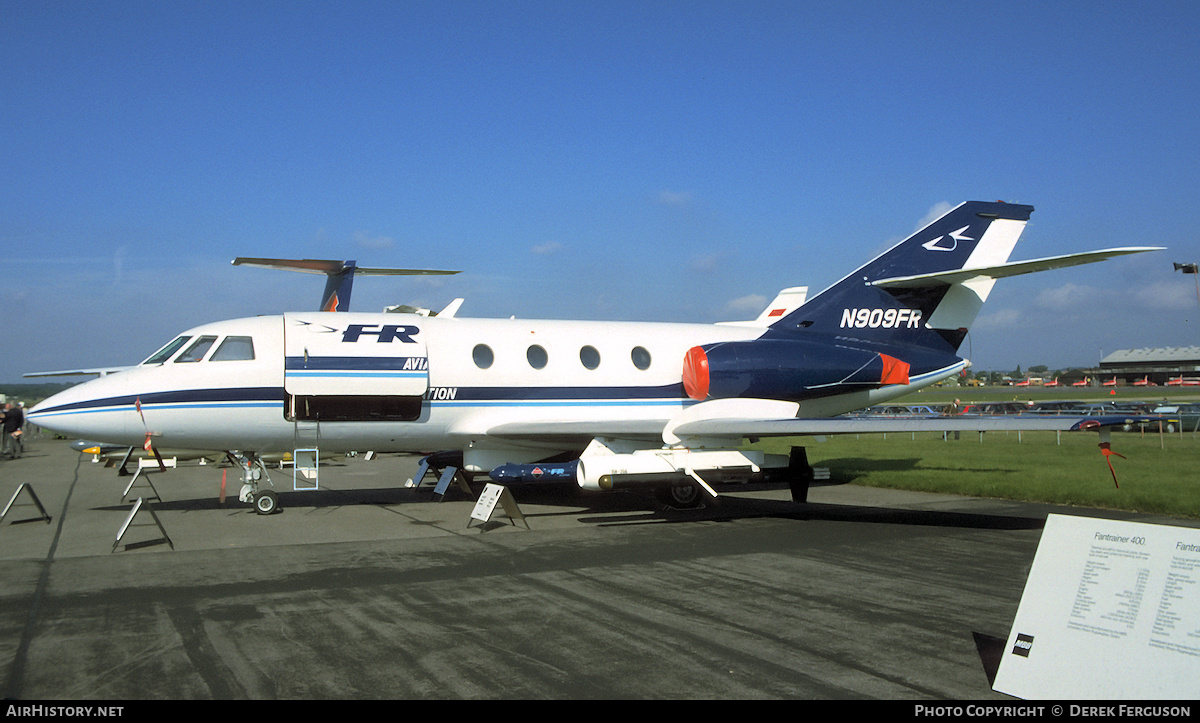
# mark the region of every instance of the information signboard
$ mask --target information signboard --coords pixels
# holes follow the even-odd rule
[[[1049,515],[993,687],[997,691],[1025,699],[1200,699],[1200,529],[1060,515]]]

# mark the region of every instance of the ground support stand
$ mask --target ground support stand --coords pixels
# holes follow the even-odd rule
[[[31,497],[33,503],[38,509],[41,514],[37,517],[27,519],[19,522],[25,522],[40,519],[44,519],[48,525],[51,521],[51,517],[46,511],[43,505],[31,486],[27,483],[23,483],[18,486],[16,491],[0,515],[0,523],[5,518],[23,490]]]
[[[149,544],[165,540],[172,550],[174,550],[174,545],[158,517],[151,506],[146,503],[144,499],[139,497],[134,504],[129,514],[124,522],[119,529],[110,554],[115,551],[120,544],[123,537],[130,527],[136,515],[141,511],[143,507],[149,512],[155,524],[163,536],[160,540],[152,540],[145,543],[139,543],[139,545]],[[129,550],[128,543],[124,549]]]

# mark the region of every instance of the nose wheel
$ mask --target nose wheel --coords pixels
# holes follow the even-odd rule
[[[254,497],[253,504],[257,513],[261,515],[270,515],[278,509],[278,499],[276,493],[270,490],[265,490],[257,493]]]
[[[268,485],[272,484],[265,466],[256,454],[233,451],[228,453],[229,457],[238,464],[242,471],[243,483],[239,496],[240,501],[252,504],[257,514],[262,515],[270,515],[278,510],[278,498],[276,493],[269,489],[260,489],[260,484],[264,479]]]

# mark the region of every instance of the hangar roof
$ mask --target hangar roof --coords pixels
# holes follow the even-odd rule
[[[1189,346],[1187,347],[1169,347],[1119,350],[1108,355],[1101,360],[1101,365],[1141,363],[1155,363],[1172,364],[1200,362],[1200,346]]]

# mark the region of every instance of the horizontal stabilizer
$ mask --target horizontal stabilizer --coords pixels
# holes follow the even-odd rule
[[[977,278],[986,278],[997,279],[1054,269],[1097,262],[1120,256],[1153,251],[1166,250],[1162,247],[1124,247],[1118,248],[1064,255],[978,268],[965,268],[939,272],[887,278],[873,281],[867,285],[888,288],[920,288],[961,283]]]
[[[327,275],[327,281],[318,310],[329,312],[345,312],[349,310],[353,279],[356,274],[393,276],[400,275],[454,275],[460,271],[441,270],[359,267],[354,260],[286,259],[239,257],[232,261],[233,265],[241,265]]]
[[[339,260],[297,259],[285,259],[238,257],[233,260],[232,264],[294,271],[306,273],[334,275],[353,269],[356,274],[369,275],[450,275],[462,273],[456,270],[441,270],[361,267]]]

